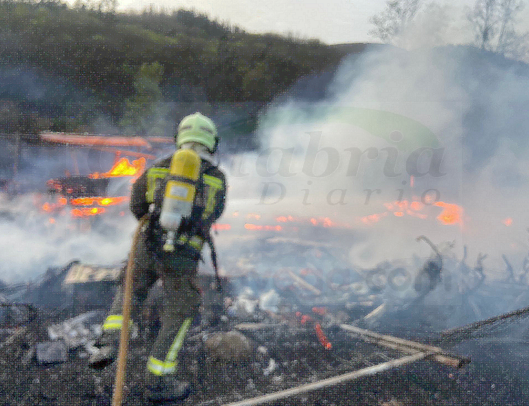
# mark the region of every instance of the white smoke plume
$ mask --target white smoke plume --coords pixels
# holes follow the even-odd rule
[[[23,151],[22,155],[31,157],[33,163],[21,165],[17,180],[20,195],[13,197],[6,193],[0,193],[0,279],[7,283],[32,281],[51,267],[61,267],[76,259],[88,264],[108,266],[118,264],[127,257],[136,221],[129,212],[127,203],[119,207],[108,207],[100,217],[76,218],[70,213],[73,207],[65,206],[62,211],[51,213],[46,212],[41,208],[45,202],[52,203],[57,201],[58,196],[47,195],[45,191],[47,180],[64,176],[66,169],[75,175],[74,168],[84,175],[97,171],[104,172],[112,167],[112,158],[104,154],[95,154],[95,158],[81,150],[71,150],[77,164],[72,164],[72,155],[59,147],[29,147]],[[122,178],[109,186],[118,196],[128,192],[129,178]],[[34,191],[36,187],[40,192],[25,192],[24,188]]]
[[[243,207],[270,219],[276,216],[328,217],[337,223],[347,223],[353,235],[360,231],[368,237],[362,242],[352,245],[350,259],[353,264],[367,268],[383,261],[410,257],[415,254],[428,255],[429,248],[416,243],[414,238],[423,233],[436,243],[455,241],[454,252],[461,258],[463,246],[469,247],[469,263],[479,252],[488,253],[491,266],[501,267],[501,254],[512,255],[518,262],[528,253],[527,236],[528,217],[526,213],[528,169],[527,145],[523,134],[529,123],[526,115],[529,90],[529,68],[525,65],[467,47],[452,47],[408,52],[390,47],[345,59],[328,90],[324,101],[300,102],[294,97],[270,108],[263,117],[260,129],[262,148],[258,154],[239,157],[232,170],[230,197],[236,201],[232,207]],[[386,211],[383,204],[399,200],[420,200],[428,190],[437,193],[436,200],[462,207],[460,223],[443,224],[435,218],[442,213],[442,206],[430,205],[423,211],[429,218],[421,219],[404,213],[401,217],[392,212],[370,225],[360,222],[361,217]],[[419,174],[412,181],[407,163],[413,152],[422,147],[430,148],[427,139],[408,126],[408,118],[430,130],[443,152],[438,175],[431,171],[433,156],[426,152],[415,162]],[[351,175],[351,147],[363,152],[361,160],[352,164],[359,169]],[[398,160],[387,172],[388,152],[385,148],[398,149]],[[398,148],[402,138],[414,146],[407,149]],[[362,122],[363,112],[371,116],[370,123]],[[372,158],[366,150],[371,149],[378,151]]]
[[[79,260],[85,263],[97,265],[116,265],[125,260],[130,247],[131,237],[136,221],[129,215],[112,219],[105,218],[105,226],[95,225],[91,229],[87,229],[90,219],[76,220],[69,217],[57,218],[54,224],[49,223],[50,216],[45,213],[39,212],[33,201],[34,196],[26,195],[13,200],[2,202],[2,206],[5,211],[6,204],[15,209],[0,221],[0,278],[6,282],[14,282],[29,281],[42,274],[50,267],[61,267],[74,260]]]

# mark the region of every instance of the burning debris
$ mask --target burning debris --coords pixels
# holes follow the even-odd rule
[[[195,384],[197,391],[185,404],[223,404],[240,405],[261,404],[272,401],[290,405],[294,398],[310,399],[308,404],[317,404],[323,396],[338,405],[350,404],[352,398],[361,403],[378,405],[384,402],[411,402],[418,394],[430,391],[415,385],[404,391],[396,384],[415,368],[424,372],[446,398],[466,398],[468,391],[451,386],[434,371],[445,366],[460,368],[469,362],[469,358],[448,350],[455,344],[476,334],[464,329],[439,334],[457,323],[451,316],[452,308],[446,301],[477,310],[467,322],[499,310],[481,307],[478,298],[494,291],[485,278],[485,256],[480,254],[473,269],[466,264],[466,255],[460,260],[452,254],[449,245],[442,249],[422,235],[418,240],[427,242],[435,253],[421,265],[418,261],[379,264],[375,269],[352,269],[347,267],[342,256],[328,246],[275,237],[257,240],[248,247],[248,255],[222,261],[231,273],[223,276],[223,296],[211,289],[214,279],[212,274],[201,275],[204,301],[202,320],[195,322],[183,351],[183,373]],[[38,319],[16,326],[3,339],[2,352],[27,366],[27,377],[35,376],[44,365],[48,376],[67,370],[86,377],[85,358],[99,333],[98,326],[106,311],[100,300],[109,289],[109,300],[124,266],[96,267],[75,261],[64,267],[49,271],[39,284],[27,288],[26,294],[18,297],[33,298],[41,310]],[[138,330],[131,342],[132,365],[128,377],[133,382],[141,382],[146,342],[151,339],[161,304],[160,287],[155,285],[146,304]],[[89,392],[96,390],[99,402],[108,402],[111,395],[112,372],[93,377],[95,388],[87,385],[87,393],[77,392],[76,403],[88,405]],[[45,396],[60,406],[61,396],[49,394],[39,385],[25,386],[28,402],[34,402]],[[53,292],[53,303],[67,303],[59,313],[43,305],[49,297],[43,291]],[[468,328],[473,331],[513,317],[509,314]],[[350,380],[357,380],[371,401],[354,391]],[[427,276],[427,289],[416,291],[416,279]],[[142,398],[140,389],[127,392],[127,397],[133,402]],[[420,359],[434,362],[413,367]],[[66,388],[74,382],[58,378]],[[13,402],[17,395],[12,393],[6,402]],[[528,313],[524,311],[513,314],[522,318]],[[450,372],[457,375],[468,376],[468,372]],[[420,404],[438,404],[433,399]],[[377,379],[368,377],[374,374],[382,374]],[[389,370],[401,367],[403,372]],[[10,318],[2,314],[3,322]]]
[[[125,210],[129,201],[130,185],[139,177],[146,167],[146,158],[140,158],[131,162],[126,158],[120,158],[114,164],[110,170],[104,173],[95,172],[84,176],[71,176],[53,179],[47,182],[49,200],[41,204],[41,209],[53,216],[63,215],[64,210],[68,210],[73,218],[81,218],[102,215],[109,209],[117,208],[119,213]]]

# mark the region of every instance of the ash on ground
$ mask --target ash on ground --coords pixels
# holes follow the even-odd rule
[[[507,275],[519,280],[488,281],[481,260],[472,267],[445,252],[440,260],[434,257],[419,263],[385,263],[372,270],[347,269],[327,248],[272,242],[268,249],[231,263],[233,275],[223,277],[223,294],[215,293],[212,274],[203,274],[200,279],[204,294],[203,309],[190,331],[181,354],[180,375],[193,384],[193,393],[182,405],[224,405],[382,364],[404,356],[401,352],[346,331],[341,326],[346,325],[440,347],[455,356],[471,358],[472,362],[461,369],[451,368],[429,359],[267,403],[279,405],[518,405],[529,404],[529,322],[523,317],[509,318],[509,323],[489,323],[464,336],[441,334],[449,329],[471,323],[527,306],[529,290],[521,275]],[[6,405],[111,405],[116,365],[99,372],[88,368],[87,362],[124,264],[113,267],[94,267],[73,262],[64,267],[49,270],[39,283],[28,285],[1,285],[0,336],[0,402]],[[159,328],[160,286],[155,285],[144,307],[143,316],[132,329],[124,395],[126,405],[143,405],[143,376],[150,345]],[[298,253],[293,263],[273,261],[278,250]]]

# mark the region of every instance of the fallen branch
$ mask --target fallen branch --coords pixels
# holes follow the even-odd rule
[[[393,360],[373,366],[330,378],[292,388],[262,396],[249,399],[233,403],[225,404],[222,406],[250,406],[257,405],[282,399],[342,383],[378,373],[418,361],[431,355],[432,354],[420,352],[412,355]]]
[[[427,352],[432,354],[432,360],[439,363],[456,368],[460,368],[470,362],[470,359],[465,357],[461,357],[451,354],[440,348],[387,335],[383,335],[353,326],[343,324],[339,326],[344,330],[354,333],[364,340],[386,347],[391,348],[403,352],[413,354],[419,352]]]

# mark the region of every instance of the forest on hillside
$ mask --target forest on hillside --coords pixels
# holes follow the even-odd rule
[[[0,134],[35,134],[43,130],[79,132],[101,132],[142,135],[166,135],[173,131],[175,117],[196,109],[197,104],[207,113],[214,115],[222,111],[240,115],[241,109],[250,121],[261,107],[286,90],[301,77],[334,69],[346,53],[341,49],[323,44],[316,40],[299,39],[271,34],[262,35],[250,34],[228,24],[210,20],[206,15],[187,10],[161,11],[147,9],[141,13],[117,13],[114,0],[105,0],[88,5],[79,1],[74,7],[54,0],[1,0],[0,5]]]

